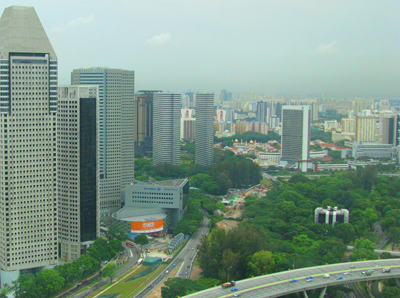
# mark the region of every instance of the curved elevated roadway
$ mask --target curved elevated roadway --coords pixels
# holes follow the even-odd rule
[[[183,297],[210,298],[214,298],[233,297],[234,294],[240,293],[242,298],[273,298],[282,296],[287,294],[301,292],[308,290],[316,289],[339,284],[360,282],[370,280],[375,280],[400,277],[400,259],[387,259],[383,260],[379,260],[355,262],[350,262],[318,266],[293,270],[242,280],[236,282],[236,287],[238,291],[232,293],[231,288],[222,289],[221,285]],[[368,276],[361,273],[369,269],[374,269],[373,275]],[[383,273],[381,268],[391,268],[391,273]],[[310,276],[314,277],[312,282],[307,282],[305,278]],[[330,274],[330,278],[322,278],[326,274]],[[340,275],[343,279],[337,280]],[[289,282],[294,279],[298,282]]]

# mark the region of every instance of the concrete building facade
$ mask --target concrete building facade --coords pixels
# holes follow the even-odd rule
[[[285,161],[289,163],[297,163],[300,170],[304,172],[307,171],[308,166],[309,154],[310,132],[310,107],[303,105],[292,106],[290,105],[284,105],[282,112],[282,150],[281,148],[282,156],[281,161]]]
[[[154,123],[153,126],[153,165],[156,165],[160,163],[165,163],[175,165],[180,165],[180,123],[181,101],[181,95],[172,93],[155,93],[153,99],[154,99],[153,106]]]
[[[208,166],[212,164],[213,160],[214,129],[213,127],[214,119],[214,93],[196,93],[196,125],[195,148],[195,163],[204,166]]]
[[[333,207],[328,206],[326,210],[325,208],[319,207],[315,209],[314,220],[317,223],[322,223],[329,224],[333,226],[337,223],[348,223],[349,221],[349,211],[346,209],[338,209],[338,207]]]
[[[100,234],[100,213],[98,193],[98,157],[99,153],[97,140],[98,140],[99,113],[98,108],[98,86],[83,85],[79,86],[58,86],[57,136],[57,183],[59,206],[58,210],[59,214],[58,222],[59,228],[60,253],[62,260],[71,261],[77,260],[86,249]],[[72,123],[77,125],[70,125]]]
[[[344,133],[354,133],[355,135],[356,129],[356,120],[353,118],[343,118],[341,122],[342,126],[341,132]]]
[[[177,179],[175,180],[162,181],[151,184],[139,181],[127,185],[126,190],[126,205],[120,210],[113,214],[113,218],[122,229],[129,233],[136,234],[146,234],[169,230],[174,228],[182,218],[185,212],[183,203],[184,199],[189,193],[189,183],[188,179]]]
[[[100,183],[99,187],[100,211],[102,219],[107,221],[110,217],[112,213],[120,209],[125,193],[124,188],[126,184],[131,183],[134,179],[134,100],[135,96],[134,91],[134,71],[108,68],[88,68],[74,69],[71,75],[71,85],[99,85],[99,171]]]
[[[377,128],[376,124],[377,122],[375,117],[365,116],[367,117],[357,117],[356,120],[356,141],[361,142],[375,142],[376,132]]]
[[[56,141],[57,83],[57,73],[58,63],[56,55],[33,7],[12,6],[5,9],[0,20],[0,79],[1,83],[0,98],[0,203],[3,207],[0,210],[0,253],[1,287],[7,284],[12,287],[12,281],[16,280],[22,271],[32,271],[57,265],[58,261],[58,237],[57,224],[58,218]]]
[[[377,158],[375,159],[385,158],[389,159],[394,158],[397,153],[396,147],[391,144],[386,144],[366,142],[367,143],[359,142],[354,142],[353,144],[352,155],[356,160],[362,157]]]

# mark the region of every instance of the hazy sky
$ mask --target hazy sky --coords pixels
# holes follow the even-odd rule
[[[70,73],[72,69],[90,66],[101,66],[136,70],[136,89],[159,89],[172,92],[201,91],[220,91],[224,89],[243,92],[252,91],[262,94],[319,94],[327,96],[381,96],[398,97],[400,89],[400,0],[392,0],[111,0],[37,0],[33,1],[15,0],[2,0],[0,9],[13,5],[34,6],[56,52],[59,62],[59,84],[70,84]]]

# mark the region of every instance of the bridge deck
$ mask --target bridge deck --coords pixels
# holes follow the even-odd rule
[[[211,298],[233,297],[233,294],[240,293],[242,298],[273,298],[288,294],[340,284],[357,282],[369,280],[375,280],[400,277],[400,259],[387,259],[383,260],[379,260],[356,262],[350,262],[312,267],[293,270],[237,281],[237,292],[232,292],[230,288],[223,289],[219,286],[186,296],[184,297]],[[374,269],[373,275],[368,276],[364,275],[360,273],[369,269]],[[391,273],[383,273],[381,268],[391,268]],[[307,282],[305,278],[309,276],[313,277],[313,282]],[[326,274],[330,274],[330,278],[322,278]],[[290,283],[295,278],[297,282]],[[337,280],[340,275],[343,279]],[[344,275],[345,271],[350,274]],[[356,268],[349,268],[353,265]]]

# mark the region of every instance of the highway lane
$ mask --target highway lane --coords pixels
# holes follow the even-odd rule
[[[382,279],[400,276],[400,260],[396,259],[379,260],[336,264],[299,269],[272,274],[244,280],[238,281],[236,286],[241,297],[256,298],[267,298],[278,297],[287,294],[325,287],[338,284],[359,282],[369,280]],[[232,297],[234,293],[230,288],[223,289],[220,287],[213,288],[186,296],[184,297],[212,298],[219,297]],[[360,273],[369,269],[373,269],[376,271],[370,276],[363,275]],[[392,273],[382,273],[382,269],[388,267],[392,268]],[[312,275],[314,278],[312,282],[307,282],[305,278]],[[330,278],[322,278],[326,274],[330,274]],[[290,283],[295,278],[297,282]],[[355,265],[354,269],[350,268],[351,265]],[[343,279],[337,280],[340,275]],[[350,273],[347,275],[343,274],[346,272]]]
[[[147,296],[157,285],[161,283],[176,266],[180,267],[176,277],[185,278],[189,279],[192,268],[192,264],[195,257],[197,253],[197,247],[200,246],[202,239],[209,233],[210,229],[208,226],[210,220],[205,216],[203,220],[200,224],[199,228],[192,236],[186,246],[182,250],[174,261],[161,273],[144,289],[140,293],[135,296],[135,298],[143,298]],[[182,275],[179,273],[182,272]]]
[[[183,261],[176,275],[176,276],[185,279],[190,279],[193,263],[198,251],[198,249],[202,242],[204,238],[208,234],[210,230],[208,226],[209,222],[209,218],[205,218],[200,225],[199,229],[197,231],[192,237],[191,241],[187,245],[184,250],[184,251],[180,257],[184,260]]]

